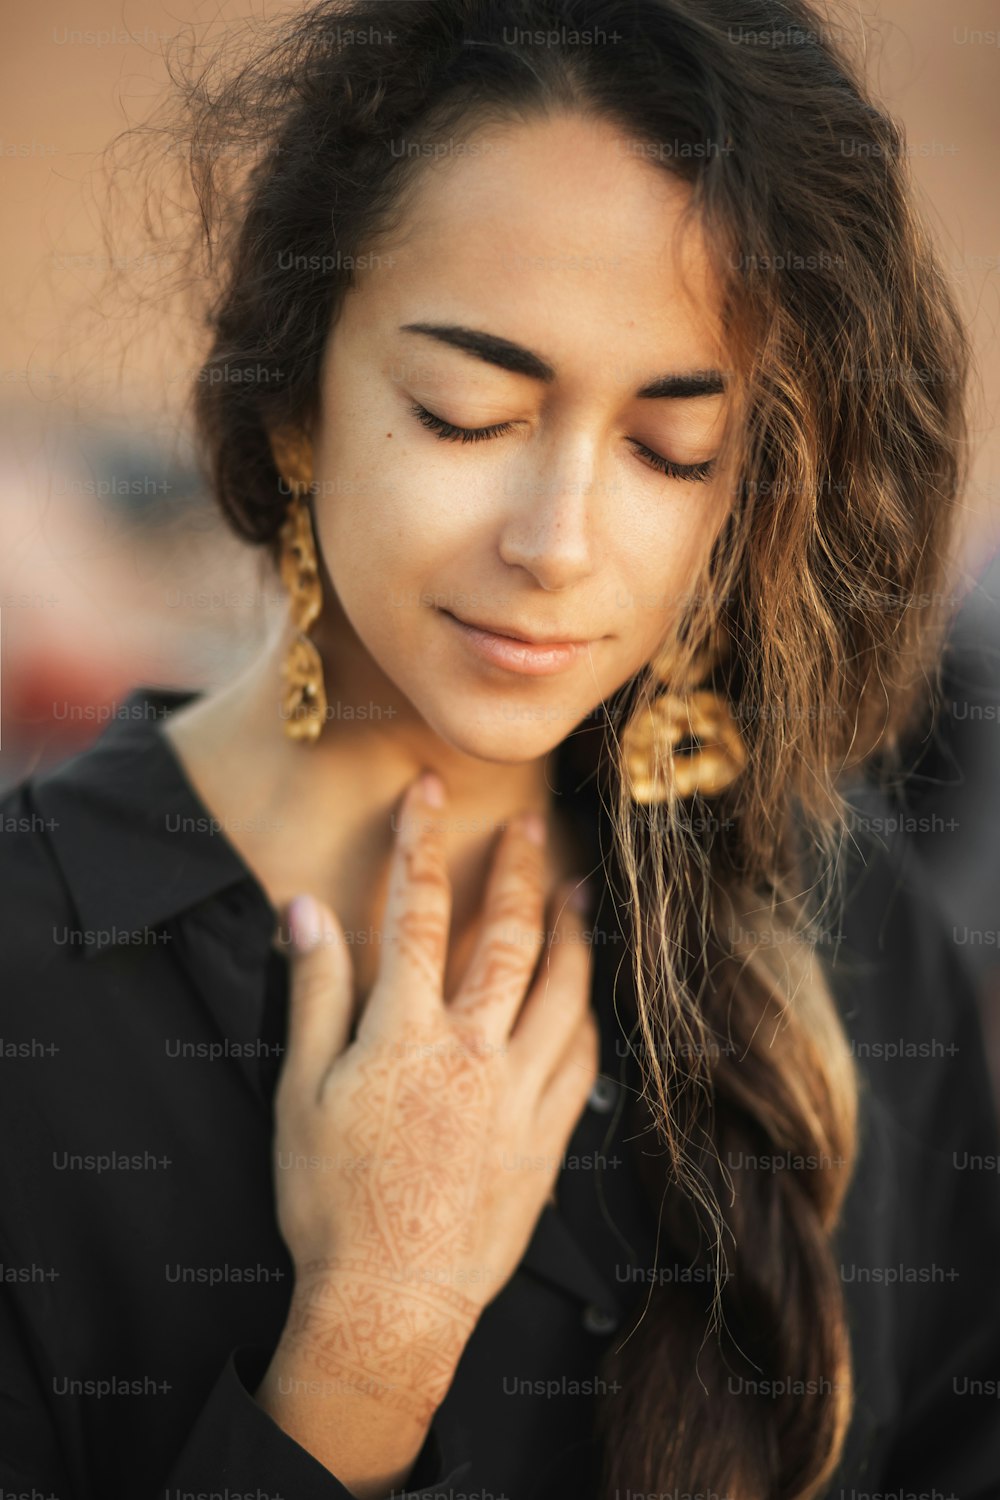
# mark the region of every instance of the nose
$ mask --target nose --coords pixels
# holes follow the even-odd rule
[[[543,589],[561,592],[591,575],[597,553],[595,531],[600,511],[596,462],[592,456],[571,458],[564,451],[547,459],[541,453],[508,471],[505,483],[505,510],[498,551],[505,563],[527,569]]]

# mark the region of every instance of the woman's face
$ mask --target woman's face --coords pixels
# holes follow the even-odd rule
[[[607,125],[563,115],[547,122],[483,130],[416,168],[422,173],[400,236],[359,272],[326,346],[320,423],[313,436],[318,540],[334,598],[322,624],[332,698],[348,684],[410,705],[440,738],[468,754],[506,763],[546,754],[651,658],[692,593],[728,510],[730,487],[717,464],[710,478],[673,477],[656,460],[693,467],[716,457],[726,397],[705,373],[724,370],[714,291],[697,236],[673,243],[672,230],[689,193]],[[525,672],[477,649],[476,638],[452,616],[517,636],[587,642],[555,663],[519,653],[541,670]],[[504,363],[413,326],[472,331],[505,343]],[[657,380],[701,376],[705,394],[637,394]],[[442,439],[433,419],[465,429],[505,426],[500,434],[471,441]]]

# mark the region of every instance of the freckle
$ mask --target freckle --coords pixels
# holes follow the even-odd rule
[[[387,438],[391,438],[392,436],[391,432],[389,433],[387,433]]]

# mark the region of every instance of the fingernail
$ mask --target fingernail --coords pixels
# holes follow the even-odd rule
[[[596,891],[593,881],[588,878],[579,883],[573,890],[569,898],[568,904],[572,909],[585,915],[590,914],[593,909]]]
[[[420,788],[423,799],[428,805],[439,808],[443,807],[445,802],[445,789],[442,779],[435,773],[426,773],[421,777]]]
[[[539,846],[544,845],[547,835],[546,821],[536,812],[528,812],[521,815],[520,820],[521,830],[529,840]]]
[[[325,936],[326,928],[322,913],[316,900],[310,894],[300,894],[291,901],[288,910],[288,919],[290,935],[293,948],[299,954],[309,953],[318,946]]]

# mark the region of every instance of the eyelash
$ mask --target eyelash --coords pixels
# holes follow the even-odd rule
[[[422,425],[432,431],[440,440],[466,443],[489,440],[505,435],[514,430],[516,424],[507,422],[476,429],[470,429],[457,426],[438,417],[419,404],[414,402],[409,409]],[[691,481],[706,481],[711,475],[715,460],[707,460],[697,464],[683,465],[661,457],[636,440],[628,439],[639,453],[652,466],[667,477]]]

